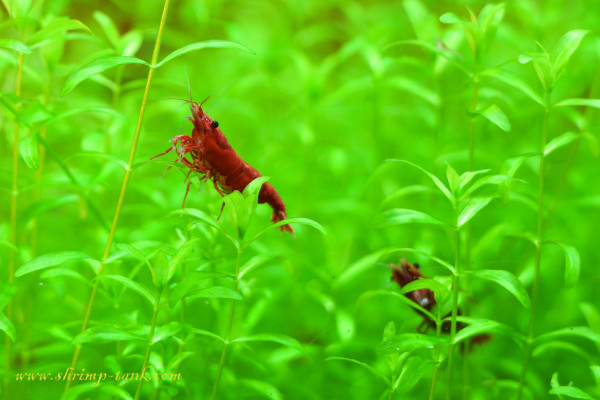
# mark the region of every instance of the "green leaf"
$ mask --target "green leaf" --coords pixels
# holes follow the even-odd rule
[[[489,76],[498,80],[522,92],[535,102],[545,107],[545,103],[541,95],[536,92],[531,86],[524,81],[518,76],[510,71],[494,68],[483,71],[480,75],[483,76]]]
[[[582,390],[576,387],[570,386],[561,386],[558,381],[558,374],[556,371],[552,376],[551,381],[551,386],[552,388],[549,392],[549,394],[554,394],[562,398],[562,396],[566,396],[571,398],[595,400],[595,398],[586,393]]]
[[[505,334],[521,347],[525,342],[525,338],[514,330],[514,329],[506,325],[493,320],[458,316],[456,320],[467,324],[469,325],[456,333],[455,340],[455,344],[477,335],[484,333],[495,331],[501,332]],[[450,321],[450,317],[444,319],[444,321]]]
[[[186,241],[182,246],[178,248],[175,254],[169,262],[169,268],[167,276],[167,281],[171,280],[180,264],[184,262],[189,253],[199,246],[202,242],[202,240],[198,238],[193,238]]]
[[[594,135],[589,132],[585,131],[581,133],[581,134],[588,144],[590,150],[593,156],[597,157],[600,153],[600,146],[598,142],[598,140],[595,135]]]
[[[220,336],[212,332],[195,328],[193,328],[188,326],[184,326],[184,331],[192,333],[197,335],[211,337],[209,338],[215,339],[224,343],[226,342],[226,340]]]
[[[392,340],[384,341],[377,346],[376,351],[380,354],[402,353],[424,348],[433,348],[439,345],[448,343],[447,340],[441,337],[432,336],[415,333],[402,333],[395,336]]]
[[[440,19],[440,22],[448,24],[461,23],[463,22],[460,18],[453,13],[447,12],[440,16],[439,21]]]
[[[27,45],[20,41],[15,39],[1,38],[0,41],[0,47],[2,48],[6,48],[18,51],[19,52],[26,54],[30,54],[33,52],[32,51]]]
[[[94,75],[100,74],[105,71],[122,65],[135,64],[140,64],[150,66],[147,62],[134,57],[124,56],[117,56],[115,57],[110,57],[100,58],[89,63],[79,68],[68,77],[61,91],[61,96],[64,96],[71,92],[78,84]]]
[[[584,30],[572,30],[563,35],[554,48],[551,54],[551,58],[553,62],[556,77],[560,76],[564,68],[575,51],[579,46],[584,36],[590,31]]]
[[[342,285],[352,280],[362,273],[366,270],[373,268],[377,262],[390,252],[390,249],[382,249],[367,255],[356,261],[346,268],[345,268],[336,281],[337,285]]]
[[[73,340],[73,344],[82,343],[105,343],[119,341],[133,341],[131,340],[147,341],[147,335],[125,331],[121,329],[111,326],[95,326],[87,329],[78,335]]]
[[[199,42],[190,44],[174,51],[168,55],[162,60],[153,67],[157,68],[161,66],[175,58],[188,53],[194,51],[207,48],[232,48],[242,50],[250,53],[255,54],[252,50],[244,46],[234,42],[219,40],[208,40],[210,41]]]
[[[478,112],[481,115],[497,126],[504,131],[507,132],[511,130],[511,126],[510,122],[505,114],[498,106],[494,104],[483,110]]]
[[[166,217],[179,216],[185,215],[199,220],[215,228],[237,246],[238,241],[229,234],[217,223],[216,218],[208,216],[207,214],[200,210],[191,208],[186,208],[184,209],[176,210],[168,214]]]
[[[49,253],[36,258],[22,265],[15,273],[15,277],[19,277],[31,272],[37,271],[43,269],[53,267],[69,261],[77,260],[87,258],[91,258],[87,253],[72,251],[61,251],[63,252]]]
[[[457,52],[448,49],[443,46],[435,45],[431,43],[419,40],[403,40],[387,44],[383,49],[383,51],[387,50],[393,47],[401,45],[413,45],[429,51],[444,58],[459,69],[468,76],[472,78],[472,73],[462,64],[462,60]]]
[[[49,24],[38,31],[27,40],[27,45],[33,48],[39,47],[50,41],[63,40],[65,32],[72,30],[84,30],[91,33],[91,30],[84,24],[80,21],[63,17],[59,17],[53,19]]]
[[[33,170],[37,170],[40,166],[38,150],[37,134],[28,134],[22,138],[19,142],[19,151],[21,155],[27,166]]]
[[[374,223],[376,228],[383,228],[411,223],[446,225],[445,223],[425,213],[414,210],[397,208],[386,211],[376,218]]]
[[[0,330],[6,333],[10,339],[14,342],[16,342],[16,330],[14,326],[4,313],[0,312]]]
[[[453,194],[457,194],[460,186],[460,180],[459,176],[456,171],[452,168],[450,164],[448,164],[446,170],[446,174],[449,185],[450,188]]]
[[[406,393],[416,385],[424,375],[430,371],[433,363],[416,356],[408,359],[403,366],[401,372],[394,383],[395,393]]]
[[[530,309],[530,299],[526,290],[521,282],[517,279],[515,275],[508,271],[502,270],[470,270],[464,272],[479,278],[495,282],[503,287],[515,296],[515,297],[526,309]]]
[[[203,288],[198,288],[195,286],[200,286],[202,281],[215,278],[233,278],[233,276],[219,272],[196,271],[186,276],[179,282],[171,292],[169,299],[169,304],[172,309],[178,302],[182,298],[188,296]]]
[[[573,132],[567,132],[554,138],[546,144],[544,151],[544,155],[546,156],[558,149],[565,146],[578,138],[577,134]]]
[[[462,191],[466,190],[465,189],[469,184],[477,175],[484,174],[490,171],[489,169],[485,169],[487,170],[469,171],[464,173],[460,176],[459,181],[459,189]]]
[[[112,384],[108,384],[101,382],[102,384],[99,385],[101,392],[109,395],[112,397],[118,398],[124,400],[134,400],[133,396],[123,388],[119,386]],[[97,379],[94,383],[98,382]]]
[[[371,290],[361,294],[359,298],[356,303],[357,307],[358,307],[366,301],[374,297],[379,296],[385,296],[394,297],[398,299],[402,302],[413,308],[429,318],[433,321],[438,321],[437,316],[421,306],[417,303],[396,291],[382,290]]]
[[[175,335],[181,331],[182,327],[180,323],[174,321],[156,328],[154,334],[152,341],[152,343],[156,343],[160,341],[164,340]]]
[[[327,361],[334,361],[336,360],[350,362],[358,365],[370,371],[374,375],[378,377],[385,382],[388,387],[391,383],[389,379],[375,368],[371,366],[366,363],[354,359],[343,357],[329,357],[324,360]]]
[[[261,333],[263,334],[258,334],[236,338],[231,341],[232,343],[255,342],[273,342],[278,343],[286,347],[293,348],[305,354],[305,350],[298,340],[283,334],[275,333]]]
[[[551,241],[551,243],[558,245],[563,251],[565,258],[565,285],[568,287],[573,287],[577,282],[579,278],[580,272],[580,257],[577,249],[572,246],[566,245],[557,241]]]
[[[435,176],[416,164],[405,160],[393,159],[389,159],[385,161],[387,161],[404,163],[412,166],[418,169],[427,175],[433,182],[436,186],[448,199],[452,203],[454,203],[454,197],[449,189],[442,183],[440,179]]]
[[[240,268],[240,272],[238,276],[240,280],[248,273],[253,270],[261,266],[274,259],[276,256],[267,256],[258,254],[249,260]]]
[[[493,198],[491,197],[476,197],[470,199],[464,206],[461,211],[457,222],[457,227],[461,227],[465,225],[469,221],[480,211],[490,203]]]
[[[327,234],[326,230],[317,222],[313,220],[305,218],[288,218],[273,224],[272,224],[257,233],[249,239],[244,241],[244,247],[255,240],[268,230],[277,228],[284,225],[291,224],[301,224],[310,226],[314,228],[320,232],[324,235],[328,235]]]
[[[93,17],[98,23],[102,29],[108,41],[114,49],[120,50],[120,35],[118,30],[115,24],[106,13],[98,11],[93,12]]]
[[[69,277],[73,278],[85,284],[91,284],[89,280],[84,277],[83,275],[78,272],[71,269],[63,268],[53,268],[43,272],[40,276],[40,278],[45,279],[51,279],[58,276]]]
[[[433,279],[426,278],[428,279],[418,279],[407,284],[402,287],[399,293],[405,294],[417,290],[424,289],[428,289],[434,292],[436,302],[440,304],[444,302],[447,297],[449,293],[449,289],[443,284]]]
[[[591,365],[590,368],[594,377],[597,386],[600,386],[600,366],[596,365]]]
[[[573,98],[562,100],[558,102],[553,105],[554,107],[573,106],[579,106],[596,108],[600,108],[600,99]]]
[[[241,385],[246,387],[253,391],[257,392],[271,400],[283,400],[283,396],[276,387],[271,384],[267,382],[258,380],[250,379],[242,379],[238,381]],[[245,390],[244,393],[248,393]]]
[[[588,327],[569,327],[556,330],[539,336],[535,338],[535,343],[545,342],[549,340],[560,339],[564,337],[578,337],[585,338],[596,343],[596,344],[600,344],[600,334],[592,330]]]
[[[350,342],[355,334],[356,329],[356,325],[355,320],[353,314],[341,309],[337,309],[335,313],[336,329],[339,337],[342,342]]]
[[[152,306],[156,306],[156,299],[154,295],[144,287],[140,284],[124,276],[118,275],[100,275],[95,279],[107,279],[116,281],[122,284],[128,288],[136,292],[149,301]]]
[[[214,286],[206,288],[195,290],[187,297],[192,298],[219,298],[224,299],[243,300],[243,296],[237,291],[230,288],[219,286]]]

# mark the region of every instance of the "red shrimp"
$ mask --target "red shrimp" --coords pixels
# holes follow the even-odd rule
[[[240,157],[231,146],[220,129],[217,121],[213,120],[203,111],[202,106],[205,100],[200,104],[190,101],[192,116],[187,118],[195,125],[191,137],[186,135],[179,135],[172,138],[173,146],[164,152],[153,157],[151,159],[161,156],[176,148],[179,157],[176,161],[180,161],[190,169],[188,176],[193,172],[205,174],[199,180],[212,179],[216,190],[223,196],[236,190],[242,192],[250,182],[261,176],[259,172],[244,161]],[[273,209],[271,221],[275,223],[287,219],[285,205],[277,192],[271,184],[265,182],[261,187],[258,198],[258,203],[268,203]],[[287,231],[293,235],[294,231],[288,223],[280,227],[282,232]],[[187,187],[184,202],[190,187],[191,181]],[[190,154],[192,162],[186,158],[186,154]]]

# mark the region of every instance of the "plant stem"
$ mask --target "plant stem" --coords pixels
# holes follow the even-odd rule
[[[437,362],[434,368],[433,373],[432,381],[429,396],[429,400],[433,400],[435,395],[435,390],[440,364],[440,359],[441,353],[439,343],[436,346],[436,360]],[[436,337],[441,337],[441,331],[442,323],[440,322],[440,310],[438,306],[438,320],[436,323]]]
[[[211,400],[215,400],[222,373],[224,367],[227,349],[230,342],[231,336],[232,326],[235,308],[236,299],[231,299],[228,318],[224,345],[221,353],[219,365],[216,379],[213,387],[213,391],[211,396]],[[237,251],[237,256],[235,273],[233,283],[233,290],[236,291],[238,286],[238,279],[241,260],[242,248],[238,244]]]
[[[139,383],[135,395],[134,400],[138,400],[140,395],[142,386],[144,381],[144,377],[146,370],[153,343],[154,334],[156,323],[159,306],[160,300],[160,292],[157,296],[156,301],[154,305],[154,309],[151,323],[149,337],[145,357],[142,366]]]
[[[11,197],[10,220],[10,241],[16,248],[17,244],[17,208],[18,186],[18,155],[19,133],[18,123],[15,121],[14,125],[12,157],[12,174]],[[5,389],[4,396],[9,399],[8,393],[9,383],[10,382],[9,375],[11,363],[11,340],[6,334],[5,345]],[[24,61],[24,54],[19,52],[15,94],[17,97],[21,97],[22,73]],[[9,252],[10,254],[8,273],[8,282],[11,286],[14,281],[14,274],[16,262],[16,250],[11,248]],[[6,306],[6,317],[12,321],[13,307],[13,303],[11,299]]]
[[[156,64],[158,58],[163,30],[165,24],[170,0],[165,0],[163,11],[156,40],[155,43],[150,67],[144,92],[135,132],[132,143],[125,176],[123,181],[112,224],[105,246],[100,266],[97,275],[99,277],[102,273],[104,268],[105,262],[108,257],[115,234],[117,224],[123,204],[125,194],[130,177],[135,154],[139,140],[143,118],[154,70],[152,66]],[[89,320],[93,303],[96,295],[99,283],[99,279],[96,279],[89,299],[80,332],[84,332],[86,330]],[[75,370],[82,344],[78,343],[75,350],[71,364],[71,368]],[[66,382],[65,391],[69,389],[70,384],[69,380]]]
[[[456,332],[456,328],[458,308],[459,281],[460,247],[460,229],[458,226],[458,210],[455,205],[454,213],[457,226],[455,230],[455,269],[453,277],[452,306],[451,320],[450,341],[448,352],[448,364],[446,392],[446,399],[450,400],[451,396],[451,387],[453,367],[454,349],[454,343]]]
[[[537,212],[537,231],[535,247],[536,251],[534,270],[534,276],[528,330],[527,343],[521,372],[517,399],[521,400],[523,390],[525,383],[525,377],[533,348],[534,332],[534,321],[539,293],[539,288],[543,226],[543,205],[544,183],[544,171],[545,157],[544,152],[546,144],[548,131],[549,107],[546,106],[544,114],[543,124],[540,145],[540,155]],[[550,93],[546,92],[546,105],[550,104]]]
[[[474,114],[477,108],[478,92],[479,85],[478,76],[475,74],[474,76],[472,97],[471,106],[471,112],[473,113],[470,118],[469,139],[468,167],[469,172],[473,170],[474,159],[474,155],[476,124],[476,115]]]
[[[476,124],[476,115],[472,114],[470,119],[469,136],[469,144],[468,171],[473,171],[474,167],[474,155]],[[469,271],[471,262],[471,225],[469,220],[464,228],[465,241],[464,260],[464,271]],[[470,377],[470,373],[468,352],[469,342],[465,343],[466,349],[463,359],[463,398],[467,398],[467,389],[469,385]],[[477,64],[475,68],[471,107],[473,113],[477,108],[479,84],[479,80],[476,73],[477,69]],[[468,295],[470,294],[470,277],[467,273],[463,278],[462,286]],[[463,305],[463,315],[469,315],[469,303],[467,300]]]

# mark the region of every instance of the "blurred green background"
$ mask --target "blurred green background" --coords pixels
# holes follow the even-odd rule
[[[385,211],[401,208],[423,212],[451,224],[454,209],[427,176],[413,166],[385,160],[403,159],[422,167],[448,185],[447,165],[459,173],[487,169],[486,175],[508,177],[483,187],[478,195],[494,198],[461,232],[463,268],[510,271],[531,298],[534,279],[540,155],[526,158],[516,173],[509,173],[512,158],[539,152],[545,109],[521,89],[481,72],[495,68],[514,74],[537,93],[545,93],[534,66],[520,55],[551,50],[569,30],[588,30],[553,86],[550,104],[569,98],[598,99],[600,1],[509,2],[497,9],[496,20],[454,24],[449,13],[469,22],[469,9],[477,16],[488,3],[477,1],[171,1],[158,59],[193,42],[227,40],[250,49],[218,48],[189,52],[154,70],[133,167],[104,274],[125,276],[162,296],[154,321],[162,336],[154,339],[148,362],[156,371],[181,372],[181,381],[144,383],[139,398],[209,399],[221,368],[217,399],[421,399],[446,397],[447,346],[431,346],[390,354],[380,349],[385,326],[393,320],[397,334],[414,334],[422,318],[400,296],[368,295],[371,290],[399,293],[387,266],[403,258],[421,264],[421,271],[450,287],[449,272],[424,253],[455,264],[455,235],[452,228],[420,223],[385,224]],[[94,280],[109,235],[139,115],[149,68],[129,63],[90,77],[62,96],[65,80],[81,67],[104,57],[131,56],[150,62],[164,4],[156,1],[2,1],[0,72],[2,77],[1,206],[2,315],[4,398],[61,398],[65,384],[39,380],[17,382],[16,373],[60,373],[70,366]],[[525,354],[531,352],[522,398],[552,398],[571,382],[591,399],[600,396],[599,369],[600,323],[596,242],[599,217],[598,102],[549,109],[546,142],[572,132],[544,161],[543,239],[573,246],[580,260],[580,280],[569,288],[565,283],[565,257],[559,246],[543,246],[532,337],[572,327],[527,346],[530,313],[511,292],[491,281],[461,278],[460,305],[465,315],[497,322],[514,330],[489,329],[491,340],[465,353],[456,348],[450,397],[469,399],[516,398]],[[233,319],[228,296],[200,296],[198,290],[233,286],[230,278],[214,275],[199,281],[198,271],[234,274],[237,250],[215,227],[170,214],[181,207],[187,171],[180,165],[165,171],[177,157],[173,152],[149,162],[149,158],[168,149],[171,136],[191,133],[189,105],[167,97],[188,98],[187,74],[195,101],[211,96],[203,106],[242,158],[268,177],[286,204],[288,216],[312,219],[325,228],[327,236],[307,225],[295,224],[296,238],[271,229],[241,253],[242,264],[258,256],[265,264],[240,281]],[[90,316],[91,337],[83,340],[77,366],[91,372],[139,371],[144,359],[154,309],[134,289],[113,279],[102,279]],[[75,381],[65,398],[134,398],[138,383],[108,380],[97,386]],[[185,207],[199,209],[216,220],[222,199],[210,183],[202,187],[195,176]],[[223,336],[230,329],[232,338],[269,333],[292,339],[232,343],[221,363],[222,342],[205,333]],[[173,264],[177,272],[165,288],[155,288],[151,274]],[[269,226],[270,207],[260,204],[252,221],[257,230]],[[187,281],[196,291],[169,305],[169,295]],[[15,129],[18,137],[17,192],[13,192]],[[480,33],[477,59],[467,38],[469,30]],[[218,224],[229,233],[236,229],[226,210]],[[13,279],[11,271],[25,265],[42,265]],[[422,253],[399,251],[378,255],[378,250],[410,248]],[[58,260],[30,264],[49,254],[59,254]],[[481,115],[492,104],[502,115]],[[84,252],[88,257],[64,257],[66,251]],[[23,53],[21,83],[17,83],[19,55]],[[469,162],[470,131],[474,133],[472,158]],[[194,247],[177,252],[194,238]]]

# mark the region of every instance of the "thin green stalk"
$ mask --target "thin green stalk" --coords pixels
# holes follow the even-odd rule
[[[11,203],[10,214],[10,241],[16,248],[17,244],[17,210],[18,188],[18,154],[19,132],[18,124],[15,120],[13,138],[12,167]],[[6,334],[5,345],[5,397],[8,398],[9,380],[9,375],[11,364],[11,340]],[[16,87],[15,92],[17,97],[21,97],[22,73],[24,61],[24,54],[19,52]],[[14,249],[10,249],[10,255],[8,271],[8,283],[12,285],[14,281],[14,274],[16,262],[16,253]],[[6,306],[6,317],[11,321],[13,314],[13,303],[11,299]]]
[[[102,274],[106,260],[109,254],[116,230],[117,224],[123,204],[125,194],[130,177],[135,154],[139,140],[144,114],[154,70],[152,66],[156,64],[158,58],[163,30],[166,20],[170,0],[165,0],[163,11],[156,40],[155,43],[150,67],[144,92],[135,132],[132,143],[126,171],[116,208],[112,224],[104,250],[101,263],[97,275],[98,277]],[[84,332],[86,330],[89,320],[93,303],[98,289],[99,281],[100,280],[96,279],[89,299],[80,332]],[[81,349],[81,344],[78,343],[75,350],[71,364],[71,368],[75,370]],[[65,387],[65,391],[69,389],[70,382],[68,379]]]
[[[438,344],[435,348],[436,356],[435,358],[437,363],[434,368],[433,373],[429,396],[429,400],[433,400],[435,396],[435,391],[440,365],[440,360],[441,354],[440,345]],[[442,322],[436,322],[436,337],[440,337],[441,335]],[[441,316],[439,306],[438,309],[438,321],[439,321]]]
[[[213,387],[213,391],[211,396],[211,400],[217,399],[216,397],[224,366],[228,346],[230,342],[236,300],[232,299],[230,303],[229,314],[228,318],[224,344],[221,355],[216,379]],[[233,283],[233,290],[236,291],[238,286],[238,279],[241,260],[242,249],[239,245],[237,248],[237,256],[235,273]]]
[[[473,170],[474,159],[474,155],[476,124],[476,115],[474,114],[477,108],[478,93],[479,83],[478,76],[475,74],[474,76],[472,97],[471,106],[471,112],[473,113],[470,119],[469,138],[468,168],[469,172]]]
[[[149,337],[146,352],[142,366],[139,381],[135,395],[134,400],[138,400],[141,393],[141,389],[143,384],[147,366],[151,350],[153,344],[154,334],[156,323],[160,300],[160,292],[157,296],[156,301],[154,305],[154,309],[151,323]]]
[[[460,230],[458,227],[458,211],[455,206],[454,214],[455,212],[455,219],[457,223],[457,227],[455,231],[455,269],[453,277],[452,306],[451,320],[450,341],[448,352],[448,365],[446,391],[446,399],[450,400],[451,396],[451,388],[453,368],[454,350],[454,343],[456,332],[458,306],[460,259],[461,243],[460,236]]]
[[[544,152],[548,133],[549,107],[545,107],[543,123],[540,145],[540,155],[539,174],[538,193],[537,216],[536,252],[534,270],[534,276],[531,300],[527,341],[523,363],[521,372],[517,399],[521,400],[523,389],[525,385],[525,378],[531,355],[533,349],[534,331],[534,322],[539,292],[542,238],[543,230],[543,206],[544,184],[544,171],[545,159]],[[550,104],[550,93],[546,92],[546,104]]]
[[[468,171],[473,171],[474,167],[474,152],[475,144],[476,122],[477,115],[473,114],[470,119],[469,136],[469,146]],[[469,271],[471,263],[471,225],[469,220],[464,228],[465,241],[464,260],[463,271]],[[470,380],[470,370],[468,353],[469,343],[465,343],[465,355],[463,358],[463,398],[467,398],[467,393]],[[479,84],[478,76],[475,71],[472,96],[471,109],[474,112],[477,108]],[[467,273],[463,278],[462,285],[466,293],[470,294],[470,277]],[[469,315],[469,303],[468,301],[463,304],[463,315]],[[477,64],[474,70],[477,71]]]

